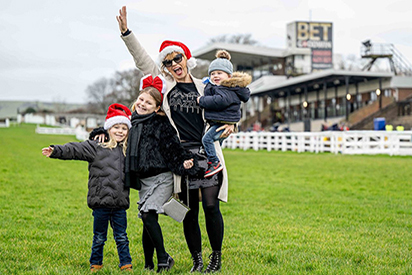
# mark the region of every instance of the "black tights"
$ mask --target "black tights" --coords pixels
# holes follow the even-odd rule
[[[214,186],[200,189],[202,196],[202,204],[205,215],[206,228],[209,239],[209,241],[213,251],[221,251],[224,232],[224,225],[219,206],[218,194],[221,186]],[[193,189],[189,191],[189,206],[191,210],[188,212],[183,222],[184,232],[185,238],[189,249],[192,255],[202,251],[201,246],[201,233],[198,220],[199,216],[199,189]],[[180,199],[187,204],[187,191],[183,185],[182,187],[182,191],[179,195]]]
[[[143,229],[142,240],[145,259],[145,265],[149,265],[153,266],[153,259],[154,249],[156,249],[157,258],[159,263],[165,263],[167,260],[167,255],[164,247],[164,243],[161,228],[158,222],[158,214],[153,209],[148,212],[142,212]]]

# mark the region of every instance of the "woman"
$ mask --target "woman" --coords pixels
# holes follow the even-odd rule
[[[117,18],[122,38],[133,57],[137,68],[145,75],[149,74],[156,75],[163,73],[166,80],[166,89],[162,106],[173,127],[177,130],[182,145],[194,153],[198,153],[200,147],[205,124],[203,113],[195,99],[204,94],[204,84],[189,73],[189,69],[195,68],[196,63],[189,50],[183,43],[172,41],[164,41],[160,47],[159,60],[162,64],[160,68],[150,57],[127,26],[126,7],[122,7]],[[183,178],[174,174],[174,193],[180,193],[180,197],[191,209],[187,214],[183,223],[185,238],[193,260],[193,265],[191,272],[202,271],[203,265],[200,228],[198,220],[199,210],[199,188],[201,192],[203,209],[205,213],[206,227],[210,243],[213,251],[210,257],[210,261],[204,273],[218,272],[221,268],[221,252],[224,229],[223,219],[219,207],[219,200],[227,202],[228,185],[227,172],[224,168],[221,172],[209,178]],[[234,131],[234,125],[226,125],[221,128],[225,129],[222,136],[226,137]],[[215,142],[215,149],[224,167],[224,160],[222,151],[218,142]],[[187,186],[189,186],[189,199],[187,195]]]

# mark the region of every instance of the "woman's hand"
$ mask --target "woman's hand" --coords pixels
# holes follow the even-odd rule
[[[100,135],[96,135],[94,138],[94,140],[98,140],[99,143],[103,143],[105,140],[105,134],[98,134]]]
[[[126,6],[123,6],[119,11],[119,16],[116,16],[116,18],[118,22],[120,31],[122,34],[126,32],[128,28],[127,25],[127,17]]]
[[[42,149],[42,154],[47,157],[51,157],[50,156],[53,151],[53,148],[51,147],[47,147]]]
[[[189,169],[193,167],[193,159],[189,159],[191,160],[185,160],[183,164],[183,165],[185,169]]]
[[[218,132],[222,130],[224,130],[220,137],[221,138],[226,138],[231,134],[233,133],[235,129],[235,125],[231,124],[226,124],[216,129],[216,132]]]

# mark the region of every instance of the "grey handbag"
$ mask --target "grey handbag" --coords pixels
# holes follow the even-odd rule
[[[172,218],[178,222],[182,222],[184,219],[187,213],[190,209],[189,207],[179,200],[177,199],[172,195],[166,202],[163,206],[164,213]],[[189,188],[187,185],[187,195],[188,205],[189,203]]]
[[[170,216],[172,218],[178,222],[182,222],[185,218],[186,214],[190,209],[190,208],[174,197],[172,195],[167,202],[163,205],[163,209],[166,215]]]

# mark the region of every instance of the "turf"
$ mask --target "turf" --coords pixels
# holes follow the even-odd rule
[[[225,223],[225,234],[223,246],[223,266],[221,274],[412,274],[412,199],[412,157],[368,156],[356,156],[286,152],[246,151],[225,149],[224,153],[230,178],[228,203],[220,203]],[[35,126],[24,124],[0,129],[0,274],[89,274],[90,249],[92,240],[92,211],[87,207],[86,200],[88,171],[86,162],[48,159],[41,155],[41,149],[51,144],[63,144],[76,139],[71,136],[39,135],[34,133]],[[163,229],[166,248],[177,262],[169,274],[185,274],[191,267],[191,260],[183,235],[181,224],[163,216],[159,218]],[[143,270],[144,259],[141,244],[142,223],[137,217],[137,192],[131,191],[131,207],[128,211],[128,232],[135,274],[153,274]],[[120,274],[116,248],[110,229],[104,256],[104,269],[98,274]],[[206,233],[203,214],[200,220],[203,237],[203,256],[207,265],[207,257],[211,252]]]

